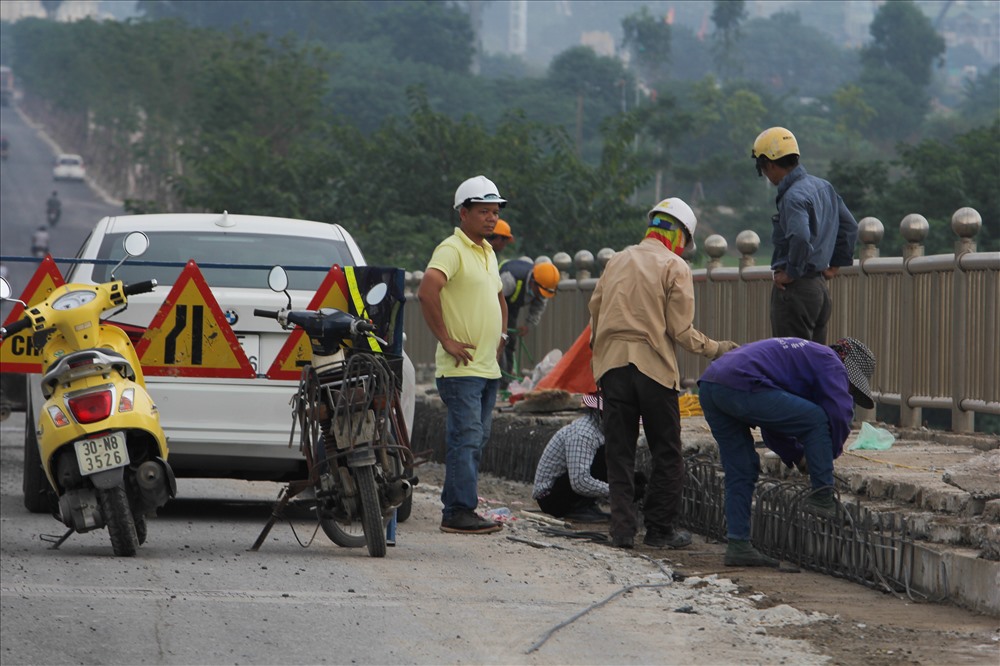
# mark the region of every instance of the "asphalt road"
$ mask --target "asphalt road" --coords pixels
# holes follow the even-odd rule
[[[382,559],[369,558],[365,550],[336,548],[320,531],[310,548],[301,548],[288,522],[277,525],[259,552],[247,552],[268,517],[276,484],[180,479],[179,496],[149,522],[149,537],[135,558],[114,558],[106,529],[75,535],[54,551],[39,536],[62,534],[62,525],[50,516],[29,514],[22,508],[20,487],[23,452],[23,412],[0,424],[0,651],[3,664],[247,664],[630,663],[821,663],[825,660],[808,643],[769,636],[768,627],[821,620],[784,605],[759,611],[727,581],[675,581],[657,563],[597,544],[564,539],[558,548],[536,548],[506,537],[547,540],[523,520],[487,537],[440,533],[439,486],[419,484],[412,517],[398,529],[398,544]],[[617,597],[565,627],[533,651],[548,630],[630,585],[648,586]],[[303,512],[292,517],[299,540],[308,541],[316,525]]]
[[[10,143],[8,160],[0,162],[0,255],[9,256],[31,257],[31,235],[39,226],[46,225],[46,201],[54,190],[62,201],[62,218],[50,232],[50,251],[54,258],[73,258],[94,225],[104,216],[122,213],[121,205],[105,200],[86,182],[54,181],[52,175],[55,155],[62,152],[81,152],[77,146],[58,146],[45,134],[44,129],[30,126],[15,107],[0,107],[0,130]],[[14,294],[19,295],[34,272],[38,262],[5,261]],[[59,266],[64,275],[70,266],[64,264]],[[9,305],[1,309],[5,317],[9,311]]]

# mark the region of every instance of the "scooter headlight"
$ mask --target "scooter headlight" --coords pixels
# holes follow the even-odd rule
[[[112,406],[112,390],[103,390],[74,397],[68,399],[69,407],[77,421],[82,424],[89,424],[105,419],[110,415]]]

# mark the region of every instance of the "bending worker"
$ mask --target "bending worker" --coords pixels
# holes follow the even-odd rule
[[[827,517],[835,517],[838,505],[834,497],[834,459],[840,455],[851,430],[855,403],[867,409],[875,408],[870,383],[875,367],[875,357],[867,346],[853,338],[844,338],[829,346],[798,338],[782,337],[753,342],[732,351],[711,363],[699,380],[701,409],[718,445],[725,476],[725,510],[728,546],[723,560],[726,566],[778,566],[778,561],[759,552],[750,543],[752,498],[759,474],[759,459],[750,429],[759,426],[765,446],[777,453],[788,466],[805,461],[813,491],[804,501],[805,510]]]
[[[555,296],[560,279],[560,272],[553,263],[545,262],[534,265],[528,260],[518,259],[504,262],[499,269],[503,293],[508,309],[508,327],[517,329],[517,334],[522,337],[527,334],[529,327],[537,326],[549,300]],[[503,384],[509,383],[516,345],[514,341],[509,341],[504,350],[501,368],[505,374]],[[518,325],[518,316],[524,304],[528,306],[527,313],[523,324]]]

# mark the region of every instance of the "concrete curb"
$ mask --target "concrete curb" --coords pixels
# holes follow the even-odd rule
[[[988,615],[1000,616],[1000,548],[1000,500],[976,499],[971,493],[941,481],[945,466],[925,467],[928,461],[969,461],[992,449],[988,436],[981,442],[972,442],[973,437],[944,438],[948,444],[928,437],[915,442],[897,442],[894,464],[855,458],[837,461],[843,502],[862,503],[872,512],[905,516],[913,543],[913,562],[908,566],[913,589],[933,600],[946,600]],[[560,428],[582,414],[581,410],[532,415],[501,410],[495,413],[491,442],[484,450],[479,471],[515,481],[532,484],[537,461],[548,440]],[[443,462],[446,411],[435,394],[418,395],[414,431],[410,440],[414,451],[427,453],[433,461]],[[685,454],[699,453],[716,455],[716,445],[702,417],[681,419]],[[780,480],[795,475],[776,459],[762,456],[763,474]],[[905,465],[910,456],[923,464]],[[711,499],[721,505],[722,497]]]

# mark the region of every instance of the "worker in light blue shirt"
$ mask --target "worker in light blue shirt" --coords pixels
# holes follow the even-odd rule
[[[828,181],[808,174],[799,163],[799,147],[793,134],[785,128],[773,127],[761,133],[754,142],[752,153],[758,175],[766,177],[777,189],[777,214],[773,216],[772,240],[774,249],[772,257],[773,285],[770,304],[772,335],[776,337],[798,337],[825,344],[832,304],[826,281],[835,277],[840,267],[852,265],[854,248],[858,234],[858,224],[840,197]]]
[[[752,498],[761,465],[750,429],[759,427],[766,447],[776,452],[788,466],[804,461],[814,491],[806,500],[807,508],[827,517],[835,515],[837,505],[833,495],[833,460],[840,455],[850,433],[854,402],[868,409],[875,407],[870,385],[875,366],[874,355],[864,344],[852,338],[842,338],[830,347],[802,339],[785,337],[767,339],[738,347],[712,362],[699,380],[701,408],[718,445],[725,476],[725,508],[728,544],[724,561],[727,566],[777,566],[778,562],[756,551],[750,544],[750,519]]]

